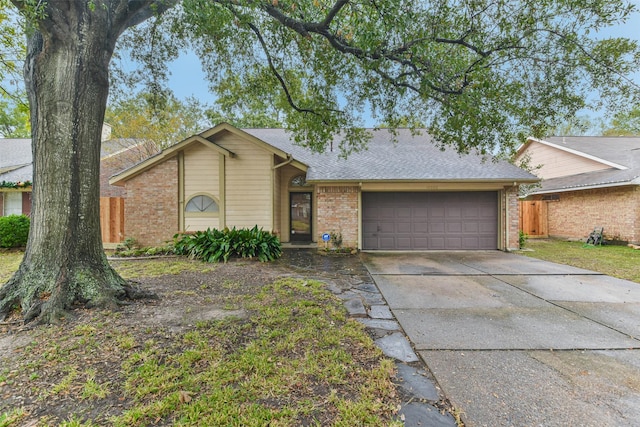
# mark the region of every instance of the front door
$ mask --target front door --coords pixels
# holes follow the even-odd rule
[[[312,194],[311,192],[292,192],[290,195],[290,241],[304,241],[308,242],[312,241],[311,218],[312,207],[311,204]]]

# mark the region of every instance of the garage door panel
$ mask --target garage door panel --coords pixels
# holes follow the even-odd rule
[[[426,192],[421,193],[409,192],[405,193],[362,193],[363,249],[399,249],[403,250],[416,249],[496,249],[498,229],[498,201],[496,192]]]
[[[412,223],[410,222],[406,222],[404,223],[397,223],[396,226],[396,232],[399,233],[406,233],[410,234],[413,232],[412,227]]]
[[[428,232],[431,233],[445,233],[446,223],[442,222],[433,222],[435,223],[430,223],[428,227]]]
[[[428,233],[429,229],[429,224],[425,222],[424,223],[420,222],[419,222],[411,224],[413,225],[412,229],[414,233],[419,235]]]
[[[428,249],[441,250],[445,249],[446,248],[445,243],[445,238],[441,236],[432,236],[434,237],[429,237],[428,242]]]
[[[385,221],[383,222],[379,222],[378,225],[377,230],[379,233],[383,233],[392,234],[395,232],[395,223],[393,222],[389,222]]]
[[[400,250],[409,250],[413,249],[412,244],[412,240],[411,236],[398,236],[396,240],[396,247]]]
[[[428,217],[433,219],[440,218],[444,218],[446,215],[445,208],[443,207],[429,207],[428,209],[429,213]]]
[[[477,233],[479,232],[480,224],[476,222],[466,222],[462,224],[463,228],[462,230],[465,234],[468,233]]]
[[[463,226],[462,222],[447,222],[446,226],[446,230],[447,234],[458,234],[462,233]]]
[[[381,249],[390,248],[394,248],[395,246],[395,238],[392,236],[380,236],[379,239],[379,244]]]
[[[381,206],[379,209],[379,217],[393,219],[395,215],[395,209],[392,207],[387,207]]]
[[[482,234],[497,234],[497,224],[493,223],[482,222],[478,224],[479,226],[479,232]]]
[[[412,212],[412,217],[413,217],[415,221],[421,221],[426,222],[428,219],[428,214],[429,210],[426,206],[424,207],[413,207]]]
[[[450,219],[453,218],[461,218],[462,216],[462,209],[458,207],[449,207],[447,208],[446,209],[446,218]]]

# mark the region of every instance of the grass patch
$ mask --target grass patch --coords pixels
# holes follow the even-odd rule
[[[207,264],[179,257],[177,258],[167,258],[144,260],[126,260],[126,258],[112,261],[111,264],[114,268],[125,279],[148,277],[157,277],[165,275],[174,275],[186,272],[207,272],[215,270],[216,265]],[[17,250],[0,250],[0,283],[6,282],[18,268],[25,252]]]
[[[581,242],[574,242],[552,239],[528,239],[526,247],[532,251],[522,251],[522,255],[599,272],[608,275],[640,283],[640,251],[624,246],[607,245],[599,246],[586,246]]]
[[[126,426],[167,425],[186,426],[219,425],[257,426],[298,426],[302,425],[333,426],[401,426],[401,422],[393,420],[399,401],[392,379],[396,365],[382,355],[360,323],[349,319],[341,301],[316,281],[287,278],[253,288],[237,301],[247,316],[194,322],[190,327],[178,330],[162,324],[150,327],[107,311],[87,311],[77,319],[63,324],[37,328],[29,332],[32,344],[15,351],[10,359],[0,359],[1,373],[0,396],[11,395],[13,384],[20,384],[22,399],[18,410],[8,401],[0,403],[0,426],[16,426],[28,421],[38,425],[90,426],[97,425]],[[215,292],[240,286],[236,280],[221,281]],[[247,271],[255,270],[255,266],[246,266]]]
[[[17,271],[24,254],[24,252],[19,250],[0,250],[0,284],[2,284],[9,280],[15,271]]]

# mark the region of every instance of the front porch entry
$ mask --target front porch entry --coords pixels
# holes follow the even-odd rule
[[[312,192],[290,192],[290,240],[293,242],[312,242],[312,203],[311,205],[312,196]]]

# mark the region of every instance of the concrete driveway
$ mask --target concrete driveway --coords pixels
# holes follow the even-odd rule
[[[640,426],[640,284],[621,280],[593,272],[498,251],[482,252],[372,253],[362,254],[365,264],[393,313],[446,396],[460,410],[467,427],[482,426]]]

